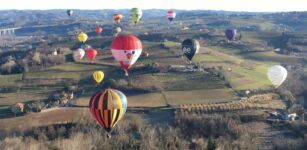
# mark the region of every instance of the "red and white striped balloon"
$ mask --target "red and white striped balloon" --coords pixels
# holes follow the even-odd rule
[[[176,12],[172,10],[171,10],[167,12],[167,17],[170,22],[173,21],[173,20],[176,16]]]

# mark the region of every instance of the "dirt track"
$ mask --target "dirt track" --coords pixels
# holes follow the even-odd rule
[[[44,126],[54,124],[62,124],[67,123],[76,122],[84,115],[89,115],[89,111],[88,107],[81,106],[79,107],[71,107],[67,108],[67,107],[48,109],[44,111],[37,113],[31,113],[24,116],[10,118],[4,119],[0,119],[0,130],[24,129],[32,128],[33,127]],[[136,107],[134,108],[129,108],[129,112],[137,113],[141,113],[152,110],[171,110],[175,108],[167,107],[153,107],[155,108],[149,107]]]

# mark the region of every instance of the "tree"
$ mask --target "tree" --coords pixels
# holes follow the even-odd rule
[[[216,142],[211,136],[208,141],[208,145],[207,143],[208,147],[207,145],[207,150],[215,150],[216,148]]]
[[[7,63],[2,64],[0,68],[1,68],[1,71],[2,73],[5,72],[9,74],[11,73],[13,68],[16,67],[17,63],[13,60],[11,59],[6,62]]]
[[[27,73],[29,70],[28,63],[27,59],[23,59],[21,63],[20,63],[22,67],[22,75],[21,79],[23,82],[26,78]]]
[[[32,57],[32,59],[36,64],[40,64],[41,63],[41,59],[40,54],[39,52],[35,52]]]

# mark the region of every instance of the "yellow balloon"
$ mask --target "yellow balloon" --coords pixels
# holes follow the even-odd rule
[[[93,73],[93,77],[96,82],[99,83],[104,79],[104,73],[101,71],[96,71]]]
[[[79,41],[84,43],[85,42],[87,41],[88,37],[86,33],[82,32],[77,36],[79,37],[77,37]]]

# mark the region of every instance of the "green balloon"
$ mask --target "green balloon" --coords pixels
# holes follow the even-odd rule
[[[130,20],[136,24],[136,23],[140,22],[140,21],[142,17],[142,10],[139,8],[133,8],[130,10],[130,14],[131,18]]]

